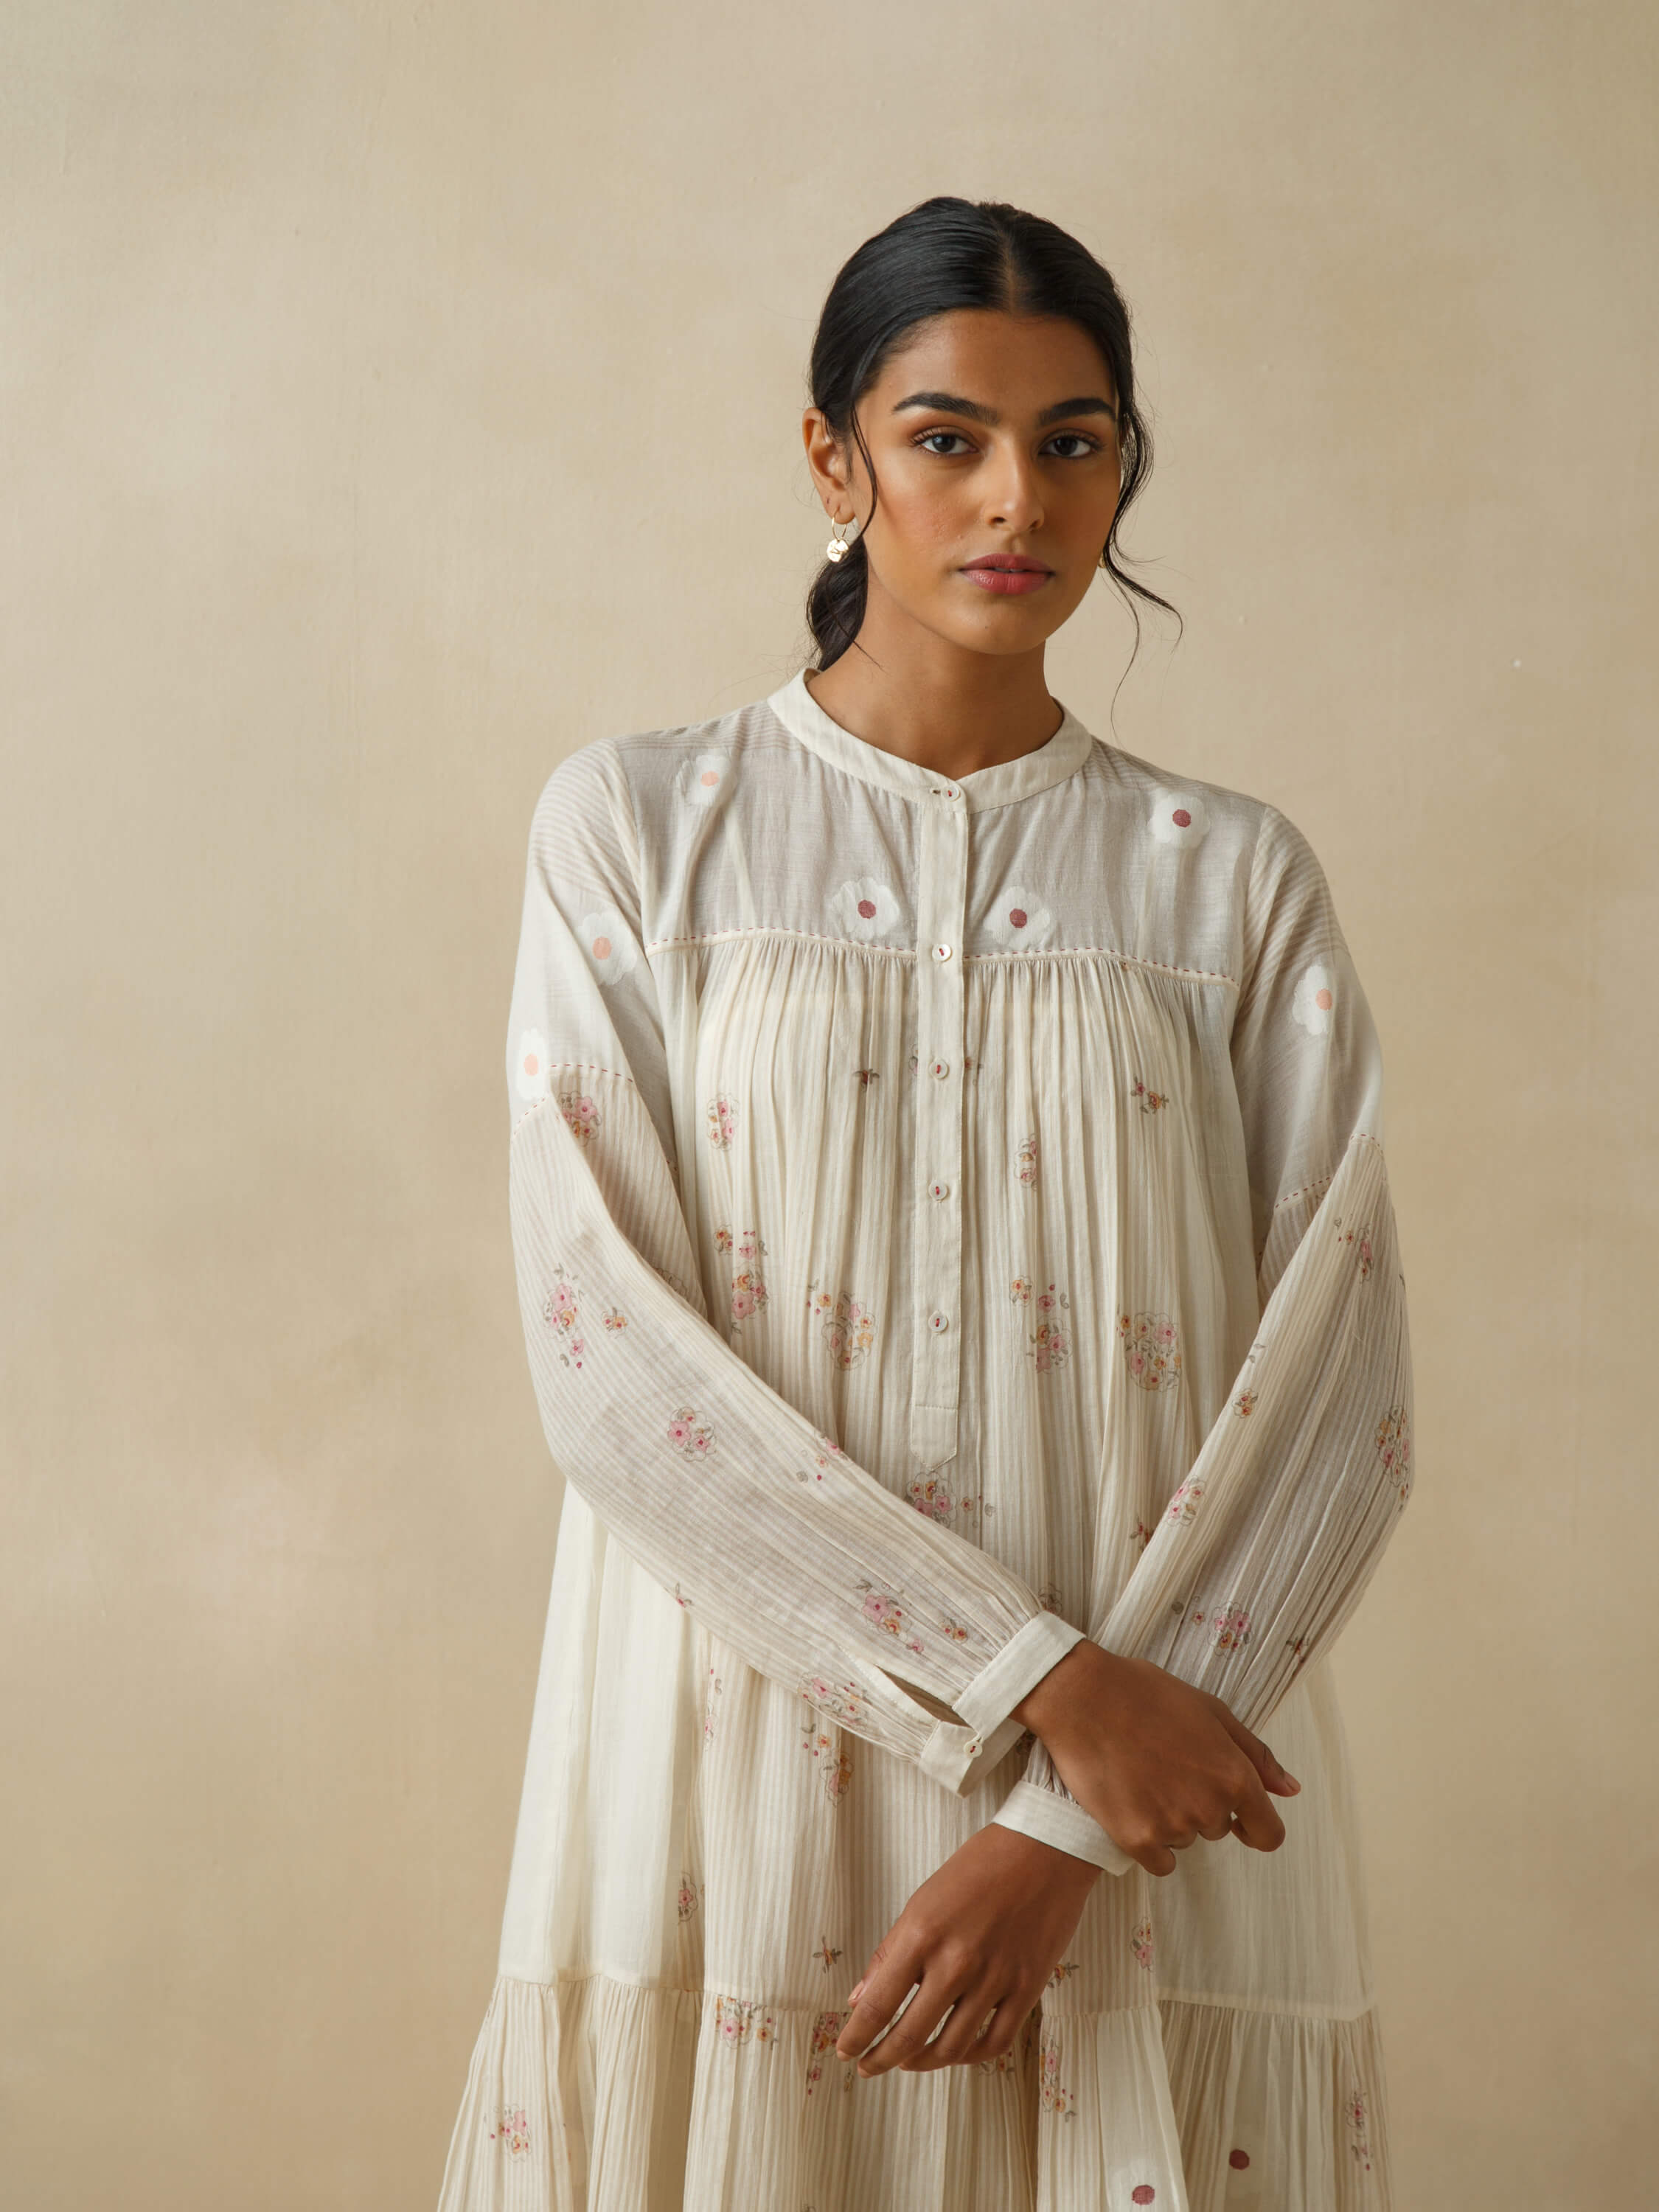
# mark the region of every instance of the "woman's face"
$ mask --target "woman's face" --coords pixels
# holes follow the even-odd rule
[[[820,410],[807,409],[802,428],[815,483],[830,514],[860,521],[871,573],[866,623],[906,617],[964,648],[992,653],[1028,653],[1064,623],[1088,591],[1110,528],[1121,489],[1115,390],[1103,356],[1088,333],[1066,319],[961,309],[916,325],[857,406],[857,415],[880,489],[878,504],[855,441],[837,448]],[[971,565],[988,556],[1025,556],[1047,572],[1019,580]]]

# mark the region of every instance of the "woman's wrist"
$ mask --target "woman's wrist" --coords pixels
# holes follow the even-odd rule
[[[1117,1661],[1104,1648],[1086,1638],[1075,1644],[1011,1710],[1014,1717],[1048,1746],[1055,1734],[1063,1733],[1066,1716],[1084,1699],[1092,1706],[1116,1669]]]

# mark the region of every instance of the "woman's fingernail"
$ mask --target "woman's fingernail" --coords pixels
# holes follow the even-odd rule
[[[868,1978],[866,1977],[859,1982],[850,1993],[847,2002],[850,2005],[856,2003],[865,1987]]]

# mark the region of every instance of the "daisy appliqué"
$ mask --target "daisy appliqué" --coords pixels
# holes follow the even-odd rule
[[[1334,979],[1329,968],[1323,963],[1315,963],[1304,971],[1296,987],[1291,1010],[1294,1019],[1315,1036],[1328,1035],[1331,1028],[1333,1012],[1335,1001]]]
[[[988,933],[1005,947],[1016,950],[1045,941],[1053,933],[1053,917],[1033,893],[1018,885],[1009,885],[987,918]]]
[[[578,938],[601,982],[614,982],[634,969],[638,958],[632,934],[622,914],[612,906],[596,909],[582,916],[578,926]]]
[[[538,1028],[529,1027],[520,1032],[514,1072],[518,1097],[528,1100],[549,1095],[550,1088],[550,1074],[548,1048],[544,1034]]]
[[[1161,789],[1157,793],[1147,821],[1153,837],[1159,842],[1177,847],[1194,846],[1202,842],[1210,826],[1209,811],[1202,794],[1193,791]]]
[[[902,916],[898,901],[888,885],[878,878],[863,877],[844,881],[829,900],[830,913],[837,927],[847,935],[866,943],[895,932]]]
[[[730,782],[732,767],[729,755],[719,750],[703,750],[684,761],[676,779],[680,797],[688,804],[705,809],[714,805]]]

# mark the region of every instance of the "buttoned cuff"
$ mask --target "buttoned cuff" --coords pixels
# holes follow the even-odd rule
[[[1020,1741],[1025,1731],[1019,1720],[1009,1716],[987,1735],[956,1723],[937,1723],[917,1760],[922,1771],[954,1794],[965,1795]]]
[[[994,1822],[1025,1833],[1117,1875],[1127,1872],[1138,1863],[1116,1846],[1098,1823],[1072,1798],[1060,1796],[1033,1783],[1023,1779],[1015,1784],[993,1816]]]
[[[953,1710],[969,1723],[969,1731],[987,1735],[1079,1642],[1085,1640],[1085,1632],[1054,1612],[1044,1609],[1028,1620],[952,1700]],[[1023,1732],[1023,1724],[1016,1724],[1015,1735]]]

